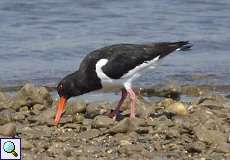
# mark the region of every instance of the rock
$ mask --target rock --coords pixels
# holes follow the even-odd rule
[[[102,115],[109,112],[111,109],[112,108],[110,104],[106,102],[102,102],[98,103],[91,103],[86,106],[86,112],[85,116],[88,118],[93,118],[99,115]]]
[[[139,117],[143,117],[141,118],[148,117],[148,115],[152,112],[153,108],[152,104],[151,104],[147,102],[141,97],[139,97],[141,96],[137,97],[136,108],[136,115]],[[121,114],[125,115],[129,115],[130,113],[130,104],[131,102],[129,98],[127,98],[124,102],[121,108],[122,111],[123,109],[123,113]]]
[[[33,107],[33,110],[38,111],[42,111],[46,109],[47,108],[43,105],[39,104],[35,104]]]
[[[1,111],[0,114],[0,125],[1,125],[11,122],[13,120],[14,112],[12,109],[5,109]]]
[[[198,141],[199,142],[192,143],[185,146],[185,149],[190,153],[201,153],[204,149],[205,151],[205,145],[202,143]]]
[[[63,115],[59,123],[59,124],[63,124],[72,123],[73,121],[73,117],[70,115]]]
[[[11,108],[14,104],[14,102],[11,96],[8,95],[2,92],[0,92],[0,110],[3,109],[7,109]]]
[[[1,101],[6,101],[10,99],[11,97],[5,93],[4,92],[0,92],[0,101],[3,102]]]
[[[92,127],[97,129],[102,128],[107,128],[111,127],[114,123],[114,121],[110,118],[106,116],[102,116],[100,115],[96,117],[95,117],[93,122],[92,123]]]
[[[204,97],[198,100],[200,101],[197,102],[197,106],[198,105],[202,107],[207,107],[211,109],[223,108],[224,106],[224,104],[225,98],[222,96],[217,95],[219,96],[212,95],[214,96],[210,96]]]
[[[66,157],[71,157],[72,156],[72,152],[69,150],[67,150],[63,152],[63,155]]]
[[[157,105],[162,107],[165,108],[166,108],[170,105],[176,102],[177,101],[172,100],[174,99],[168,98],[163,99],[165,100],[160,101]]]
[[[74,115],[73,116],[73,122],[78,123],[82,123],[85,118],[83,114],[79,113],[78,113]]]
[[[16,124],[14,123],[7,123],[7,124],[0,126],[0,135],[7,136],[15,136],[16,134]]]
[[[177,100],[181,99],[180,98],[180,94],[181,90],[180,86],[179,86],[175,84],[169,84],[167,85],[159,85],[146,88],[141,88],[140,90],[140,94],[146,96],[154,96],[170,98]]]
[[[73,129],[78,132],[80,131],[80,125],[75,123],[68,123],[64,125],[63,128],[69,128]]]
[[[124,154],[128,156],[134,156],[132,155],[137,154],[141,157],[137,157],[139,158],[137,159],[145,157],[146,152],[149,152],[146,150],[145,149],[144,145],[140,144],[131,144],[129,145],[124,145],[120,147],[118,151],[122,154]]]
[[[127,140],[120,140],[120,143],[119,143],[121,146],[133,144],[129,141]]]
[[[14,120],[19,121],[24,121],[26,118],[26,116],[20,112],[16,112],[14,116]]]
[[[133,119],[127,118],[124,119],[118,123],[113,127],[108,130],[107,132],[112,134],[119,133],[125,133],[134,131],[138,131],[142,129],[138,127],[141,126],[142,126],[146,123],[145,122],[137,118],[131,118]]]
[[[29,141],[25,139],[22,139],[22,149],[27,150],[31,150],[29,149],[33,148],[33,144]]]
[[[73,115],[77,113],[84,113],[86,110],[86,104],[83,100],[79,99],[75,100],[75,101],[71,103],[67,103],[69,104],[67,105],[65,110],[65,114],[68,114]]]
[[[40,122],[42,124],[46,124],[53,125],[54,118],[55,114],[55,111],[51,108],[49,108],[43,111],[37,116],[36,120]]]
[[[15,97],[15,103],[13,107],[13,108],[17,110],[18,109],[23,106],[27,106],[31,107],[36,104],[40,104],[42,105],[49,106],[51,105],[53,101],[51,96],[47,89],[44,87],[36,87],[32,84],[27,84],[24,86],[18,91],[16,96]]]
[[[166,108],[167,110],[168,111],[174,113],[178,115],[187,115],[188,111],[187,113],[187,109],[183,103],[179,102],[174,102],[176,103],[173,103]]]
[[[194,129],[195,134],[199,140],[208,144],[213,144],[211,145],[215,146],[215,147],[217,151],[225,153],[229,152],[230,148],[230,146],[227,142],[227,138],[222,132],[215,130],[210,130],[203,126],[196,126]]]
[[[19,111],[20,112],[29,112],[29,110],[28,106],[24,106],[20,108]]]
[[[91,129],[86,131],[85,131],[80,134],[79,137],[81,139],[86,140],[90,139],[94,137],[98,137],[96,136],[100,135],[100,131],[97,129]]]
[[[190,85],[184,85],[186,86],[182,86],[182,88],[181,92],[186,95],[191,96],[199,96],[203,94],[203,93],[199,87]]]

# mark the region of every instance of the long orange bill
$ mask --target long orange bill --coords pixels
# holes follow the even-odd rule
[[[56,116],[54,122],[54,123],[56,126],[59,122],[61,118],[62,113],[63,113],[66,101],[67,101],[65,97],[60,97],[60,99],[58,103],[57,102],[57,107]]]

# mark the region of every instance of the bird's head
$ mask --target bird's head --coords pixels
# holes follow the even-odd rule
[[[56,125],[58,124],[61,118],[61,116],[64,110],[65,106],[65,105],[67,101],[70,97],[77,96],[81,94],[81,89],[77,86],[78,80],[76,79],[77,75],[78,74],[73,75],[72,73],[71,75],[69,75],[59,82],[58,86],[57,87],[57,91],[60,97],[60,100],[58,101],[56,109],[57,109],[55,118],[54,123]]]

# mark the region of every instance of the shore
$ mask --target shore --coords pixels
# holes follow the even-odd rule
[[[30,84],[26,84],[25,86],[13,88],[16,94],[12,96],[2,91],[10,91],[3,89],[0,93],[0,137],[9,137],[13,136],[22,138],[22,160],[34,160],[38,159],[55,160],[63,159],[70,160],[80,159],[78,160],[98,159],[107,160],[118,159],[129,160],[127,159],[176,160],[192,159],[199,160],[207,160],[212,159],[221,160],[230,159],[230,97],[228,94],[230,90],[230,86],[188,85],[178,86],[174,85],[160,86],[153,86],[145,88],[135,89],[138,95],[137,108],[137,118],[133,119],[129,119],[129,99],[126,100],[117,121],[114,121],[110,118],[106,116],[116,104],[109,101],[93,102],[87,103],[83,100],[77,98],[67,104],[66,109],[58,126],[53,126],[53,121],[55,114],[55,106],[56,102],[51,95],[52,88],[41,87]],[[156,96],[161,98],[154,99]],[[193,97],[191,98],[182,98],[184,97]]]

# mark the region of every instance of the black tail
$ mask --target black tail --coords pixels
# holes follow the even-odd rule
[[[177,50],[182,51],[192,50],[191,49],[192,46],[194,46],[190,43],[188,42],[190,41],[181,41],[172,43],[173,45],[177,45]]]

